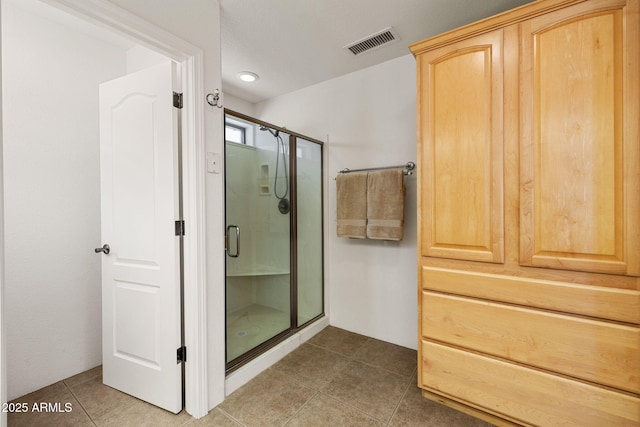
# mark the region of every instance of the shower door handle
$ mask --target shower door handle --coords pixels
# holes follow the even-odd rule
[[[240,253],[240,227],[236,225],[229,225],[226,229],[226,241],[225,248],[226,252],[229,257],[237,258]],[[236,250],[233,255],[230,251],[230,229],[235,228],[236,242]]]

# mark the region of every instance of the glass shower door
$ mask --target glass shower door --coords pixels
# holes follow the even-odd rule
[[[292,326],[291,312],[289,178],[289,135],[239,120],[227,121],[225,136],[226,222],[227,226],[226,287],[226,304],[227,364],[250,357],[253,350],[277,336],[288,331]]]
[[[299,137],[296,140],[296,195],[297,219],[296,223],[297,275],[297,321],[298,327],[314,319],[323,313],[323,226],[322,147],[318,144]]]

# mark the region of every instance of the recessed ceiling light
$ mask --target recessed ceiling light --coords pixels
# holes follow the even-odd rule
[[[259,79],[258,75],[252,72],[247,71],[243,71],[238,73],[238,78],[241,80],[245,82],[253,82]]]

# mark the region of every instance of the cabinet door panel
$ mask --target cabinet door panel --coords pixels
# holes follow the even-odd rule
[[[523,265],[634,275],[638,274],[638,146],[637,101],[630,98],[638,96],[637,39],[631,44],[631,35],[637,36],[637,16],[621,6],[619,0],[609,0],[575,6],[522,23],[521,118],[521,217],[520,260]]]
[[[420,154],[422,161],[421,227],[422,255],[495,262],[503,262],[503,256],[502,104],[503,71],[502,62],[502,29],[491,33],[420,55],[418,59],[419,77],[423,86],[420,91]]]

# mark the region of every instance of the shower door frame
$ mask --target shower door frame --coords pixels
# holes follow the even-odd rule
[[[223,116],[225,127],[227,115],[240,120],[269,128],[289,135],[289,181],[290,207],[289,220],[290,234],[289,238],[290,264],[290,323],[290,327],[234,359],[226,362],[227,331],[226,324],[226,292],[227,280],[226,271],[227,261],[225,253],[225,371],[229,374],[283,341],[292,336],[319,319],[326,316],[325,309],[324,238],[324,142],[276,125],[258,119],[224,107]],[[321,199],[321,241],[322,245],[321,256],[321,281],[322,285],[321,300],[322,306],[321,313],[302,324],[298,326],[298,296],[297,287],[298,281],[297,251],[298,247],[297,242],[297,157],[296,152],[298,138],[320,145],[321,151],[320,167],[321,175],[320,183]],[[224,185],[225,191],[225,227],[227,223],[226,204],[226,192],[227,176],[225,167]],[[225,134],[224,148],[225,166],[226,164],[226,136]]]

